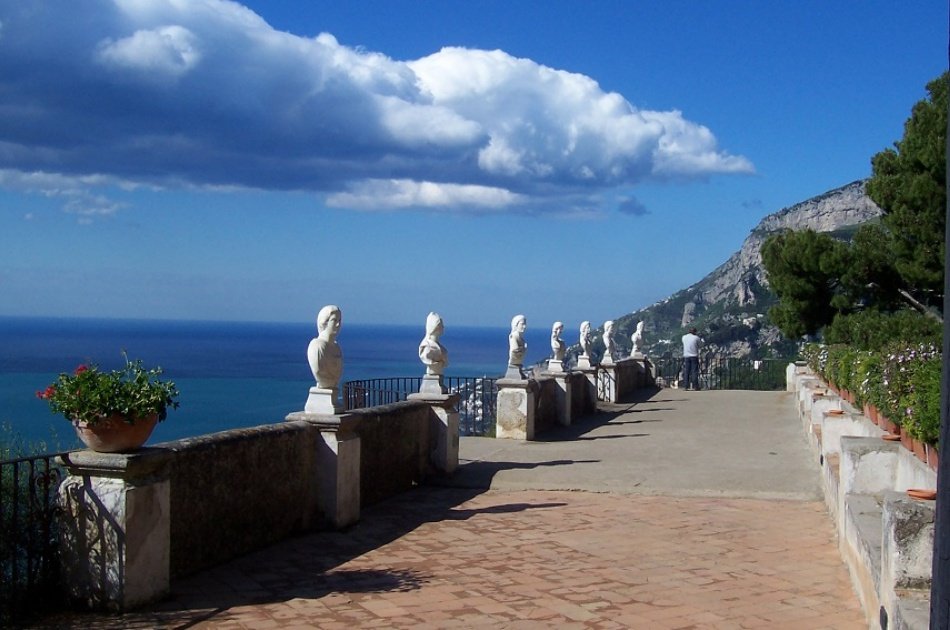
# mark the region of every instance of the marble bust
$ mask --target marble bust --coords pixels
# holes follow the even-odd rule
[[[334,389],[338,387],[342,375],[343,365],[342,351],[336,339],[342,325],[342,312],[336,305],[327,305],[320,310],[317,317],[318,336],[310,341],[307,352],[308,361],[313,375],[318,387],[322,389]]]
[[[563,361],[566,348],[565,342],[560,338],[563,331],[563,322],[557,321],[552,325],[551,340],[551,346],[553,359],[556,361]]]
[[[614,323],[613,320],[609,320],[604,323],[603,341],[605,348],[602,362],[607,363],[613,362],[615,346],[614,347],[613,330]]]
[[[630,358],[642,358],[643,356],[642,350],[643,344],[643,333],[644,323],[643,321],[639,321],[634,332],[631,337],[631,345],[632,343]]]
[[[520,369],[523,365],[527,345],[524,338],[524,333],[526,329],[526,316],[518,314],[511,320],[511,332],[509,335],[509,366],[513,366]]]
[[[591,336],[591,325],[589,321],[583,321],[580,326],[579,343],[581,347],[583,356],[590,356]]]
[[[421,361],[426,367],[426,375],[435,376],[441,376],[448,363],[448,353],[445,347],[441,344],[440,339],[444,331],[443,321],[439,314],[430,311],[426,320],[426,334],[419,345],[418,354]]]

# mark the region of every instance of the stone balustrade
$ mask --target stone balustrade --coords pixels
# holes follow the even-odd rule
[[[72,600],[91,608],[121,611],[161,598],[168,592],[170,580],[264,547],[290,536],[317,529],[345,527],[358,521],[361,507],[407,490],[429,476],[448,474],[458,466],[458,395],[427,396],[419,399],[337,415],[291,413],[285,422],[168,442],[126,454],[103,454],[86,450],[69,453],[62,458],[68,474],[60,489],[63,573]]]
[[[168,592],[170,581],[309,530],[343,528],[360,520],[360,508],[405,491],[435,475],[451,474],[458,466],[459,432],[458,395],[433,390],[411,395],[408,401],[336,414],[294,412],[283,422],[168,442],[126,454],[104,454],[78,450],[62,457],[68,476],[60,488],[63,570],[70,597],[88,607],[121,611],[161,598]],[[548,428],[570,425],[574,418],[595,411],[598,399],[614,402],[651,383],[649,365],[646,360],[623,360],[612,365],[571,372],[543,373],[537,378],[499,380],[496,436],[530,440]],[[597,383],[610,383],[599,392]]]
[[[839,549],[846,563],[870,627],[901,628],[927,628],[929,624],[929,602],[933,546],[934,502],[911,499],[906,491],[913,488],[936,489],[936,473],[897,442],[882,439],[885,432],[833,392],[803,365],[790,364],[787,370],[787,390],[794,394],[804,429],[820,463],[826,502],[838,533]]]
[[[577,369],[569,372],[544,372],[538,377],[522,379],[501,379],[497,381],[498,391],[496,410],[496,438],[505,439],[534,440],[536,436],[551,427],[571,425],[574,418],[594,412],[598,401],[617,403],[639,389],[654,385],[652,366],[647,358],[638,359],[626,359],[597,366]]]

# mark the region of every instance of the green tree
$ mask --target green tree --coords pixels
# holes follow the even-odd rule
[[[873,175],[866,185],[867,194],[885,211],[880,222],[863,225],[848,244],[815,232],[787,233],[768,238],[761,249],[770,284],[779,300],[768,315],[789,339],[817,333],[834,321],[827,333],[837,342],[872,346],[881,335],[875,328],[895,332],[906,330],[911,337],[927,337],[938,328],[901,311],[909,306],[938,321],[943,302],[944,254],[944,234],[946,210],[946,145],[949,72],[927,85],[929,97],[915,104],[901,140],[872,158]]]
[[[770,236],[764,243],[761,250],[770,285],[779,298],[779,302],[769,310],[769,317],[787,337],[794,339],[807,334],[814,334],[833,320],[834,316],[848,305],[840,279],[846,269],[849,258],[846,244],[827,235],[810,230],[784,232]]]
[[[894,265],[903,283],[905,299],[942,312],[944,264],[944,233],[946,206],[946,142],[949,74],[945,73],[927,85],[929,97],[915,104],[904,128],[904,137],[893,146],[872,157],[873,176],[867,183],[866,192],[884,211],[883,224],[890,238],[889,249],[893,255]]]

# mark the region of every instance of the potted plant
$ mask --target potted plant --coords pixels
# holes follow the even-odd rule
[[[61,373],[53,384],[36,393],[37,397],[47,401],[53,413],[61,413],[73,424],[80,439],[90,449],[101,452],[118,452],[134,450],[146,442],[157,422],[166,419],[168,407],[177,408],[178,391],[174,382],[160,379],[162,368],[145,369],[141,360],[131,361],[124,354],[126,363],[121,370],[103,371],[93,364],[84,364],[77,367],[72,374]]]

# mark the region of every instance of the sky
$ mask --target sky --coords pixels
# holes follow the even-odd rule
[[[507,0],[258,0],[241,3],[224,0],[0,0],[0,316],[96,317],[311,322],[323,304],[338,304],[350,323],[423,325],[428,311],[439,311],[447,325],[505,326],[520,312],[531,326],[598,324],[648,305],[700,280],[729,257],[763,216],[870,175],[870,158],[900,138],[911,107],[948,65],[948,5],[944,0],[653,1]]]

